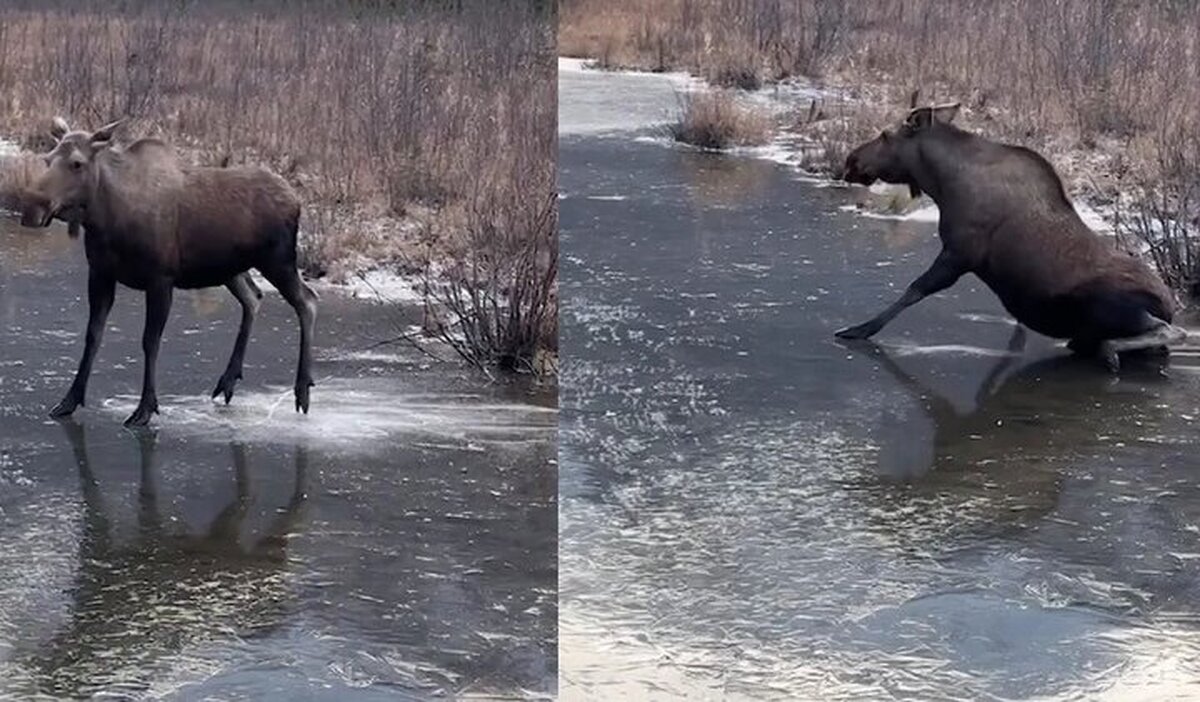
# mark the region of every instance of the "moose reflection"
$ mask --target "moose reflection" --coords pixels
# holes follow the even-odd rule
[[[297,448],[293,491],[274,519],[252,538],[243,539],[252,501],[249,461],[245,447],[233,441],[230,446],[235,494],[197,534],[175,519],[164,519],[158,484],[158,461],[154,434],[139,433],[140,480],[134,536],[118,539],[123,515],[106,507],[101,486],[94,474],[83,425],[68,421],[62,425],[72,447],[82,493],[83,517],[79,540],[77,573],[69,595],[67,624],[29,656],[28,665],[36,674],[40,691],[58,697],[88,696],[117,687],[128,692],[152,668],[183,652],[191,644],[233,635],[243,637],[280,625],[290,598],[286,581],[288,537],[298,526],[306,500],[307,454]]]
[[[971,408],[964,410],[929,388],[900,365],[889,350],[872,342],[848,342],[842,346],[877,360],[881,368],[920,401],[924,416],[934,427],[926,462],[904,465],[892,464],[886,471],[891,478],[920,478],[932,469],[954,471],[993,461],[1015,457],[1015,452],[1055,455],[1074,453],[1080,445],[1098,441],[1097,437],[1121,434],[1123,425],[1132,425],[1128,417],[1148,409],[1155,398],[1141,386],[1165,381],[1162,371],[1168,357],[1148,351],[1137,356],[1137,363],[1129,363],[1130,376],[1119,385],[1073,355],[1060,354],[1022,364],[1026,334],[1019,325],[1010,337],[1006,352],[992,365],[976,390]]]
[[[881,434],[878,469],[885,481],[907,484],[906,494],[934,497],[939,504],[951,502],[963,517],[968,506],[989,512],[983,519],[1011,520],[1049,512],[1055,507],[1061,488],[1063,460],[1090,455],[1125,438],[1132,443],[1146,425],[1132,418],[1154,413],[1156,396],[1147,386],[1166,381],[1161,371],[1168,358],[1148,351],[1131,358],[1120,384],[1074,355],[1060,354],[1032,362],[1022,362],[1026,331],[1018,325],[1011,336],[1006,353],[990,367],[968,409],[961,409],[904,369],[887,349],[871,342],[849,342],[842,345],[873,360],[920,403],[920,417],[887,417]]]

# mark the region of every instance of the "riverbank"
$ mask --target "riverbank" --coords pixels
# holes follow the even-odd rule
[[[16,144],[33,155],[48,150],[48,121],[57,114],[83,129],[123,117],[122,140],[156,136],[173,145],[186,163],[204,166],[262,165],[284,176],[302,198],[301,264],[309,277],[351,284],[367,273],[411,280],[428,312],[430,333],[452,344],[469,363],[536,372],[556,349],[556,210],[554,200],[554,24],[548,8],[510,2],[500,10],[482,0],[444,5],[398,6],[383,0],[341,5],[312,0],[296,3],[212,3],[171,6],[102,2],[81,11],[76,3],[51,1],[32,9],[0,9],[0,120]],[[0,199],[9,202],[39,166],[36,158],[10,154],[0,180]]]
[[[600,67],[684,72],[704,78],[714,88],[738,90],[743,95],[792,93],[797,84],[821,91],[824,97],[795,104],[790,115],[777,120],[781,157],[810,172],[837,176],[848,148],[899,122],[915,89],[921,102],[961,101],[961,125],[991,138],[1036,149],[1054,163],[1074,201],[1102,215],[1089,220],[1093,226],[1103,219],[1125,247],[1149,258],[1171,286],[1184,295],[1194,294],[1200,251],[1200,68],[1194,59],[1198,28],[1169,6],[1097,4],[1076,0],[1053,5],[1035,2],[998,3],[980,7],[932,1],[857,3],[803,1],[785,6],[769,0],[699,0],[687,3],[666,0],[647,10],[633,1],[571,0],[560,13],[559,54],[592,57]],[[913,205],[887,194],[883,209],[902,209]]]
[[[661,73],[628,68],[605,68],[595,58],[559,57],[559,72],[578,73],[588,71],[615,73],[629,77],[657,77],[670,83],[679,95],[673,111],[659,111],[657,122],[662,124],[662,141],[686,142],[677,136],[677,121],[689,118],[682,113],[693,104],[704,104],[691,96],[722,95],[722,100],[738,105],[738,109],[757,113],[757,121],[769,124],[768,134],[756,144],[735,144],[715,149],[701,143],[690,146],[770,161],[796,169],[803,177],[823,185],[845,187],[840,178],[845,156],[851,149],[896,121],[896,114],[903,114],[907,108],[890,109],[870,101],[863,90],[859,98],[849,99],[844,88],[796,78],[750,90],[731,90],[710,84],[700,77],[680,72]],[[841,208],[872,218],[919,222],[938,222],[938,208],[929,197],[911,198],[906,187],[879,183],[866,188],[854,187],[855,202]],[[1114,233],[1112,199],[1098,196],[1080,171],[1074,179],[1062,174],[1080,217],[1093,229],[1110,235]],[[1063,160],[1073,168],[1080,162],[1067,154]]]

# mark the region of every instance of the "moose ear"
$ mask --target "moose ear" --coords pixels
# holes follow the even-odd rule
[[[906,118],[904,123],[906,126],[918,129],[926,127],[931,124],[932,118],[932,108],[928,107],[912,108]]]
[[[70,130],[67,122],[60,116],[55,116],[52,121],[49,132],[50,135],[56,142],[61,140]]]
[[[117,128],[125,121],[121,119],[106,125],[95,131],[92,135],[90,140],[93,147],[100,148],[106,147],[112,139]]]
[[[957,116],[961,104],[956,102],[934,106],[915,108],[910,111],[905,121],[907,126],[919,129],[927,127],[936,122],[948,124]]]
[[[955,102],[934,106],[932,109],[932,115],[934,120],[942,123],[949,124],[955,119],[960,109],[960,102]]]

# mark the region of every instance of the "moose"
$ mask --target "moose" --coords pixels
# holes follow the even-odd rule
[[[901,126],[855,148],[846,158],[844,180],[868,186],[876,181],[907,185],[914,197],[923,192],[931,196],[940,210],[939,235],[943,247],[931,266],[909,286],[898,300],[869,321],[835,332],[841,339],[865,339],[874,335],[906,308],[951,286],[966,273],[974,273],[992,290],[1015,320],[1046,336],[1069,340],[1068,347],[1077,354],[1099,356],[1114,373],[1119,369],[1121,352],[1162,348],[1185,338],[1187,332],[1171,324],[1175,305],[1165,284],[1146,264],[1090,230],[1073,207],[1053,166],[1036,152],[1024,147],[997,143],[951,125],[960,108],[958,103],[912,108]]]
[[[161,338],[175,290],[225,286],[241,304],[241,322],[232,353],[212,395],[230,402],[243,370],[243,357],[262,294],[247,271],[257,269],[296,311],[300,328],[300,349],[294,389],[296,411],[308,412],[311,386],[311,343],[317,308],[315,293],[301,280],[297,267],[297,237],[301,207],[295,192],[279,175],[257,167],[196,167],[182,164],[171,147],[158,139],[142,138],[125,147],[113,141],[120,119],[93,132],[71,130],[64,118],[55,117],[50,132],[56,146],[45,156],[46,168],[30,185],[22,207],[22,225],[45,228],[56,218],[67,222],[72,236],[82,228],[87,261],[89,314],[83,354],[73,381],[65,396],[49,413],[54,417],[70,416],[84,402],[87,385],[118,283],[145,293],[146,313],[142,342],[145,364],[140,402],[124,424],[143,427],[158,410],[155,375]]]

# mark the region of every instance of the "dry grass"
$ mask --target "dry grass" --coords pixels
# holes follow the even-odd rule
[[[560,9],[559,47],[562,55],[598,58],[602,65],[653,70],[683,69],[705,77],[718,85],[752,87],[764,80],[773,80],[796,74],[812,74],[824,57],[838,46],[850,12],[851,2],[819,2],[796,0],[563,0]]]
[[[732,93],[722,91],[689,93],[682,96],[678,122],[668,128],[674,140],[708,149],[720,150],[735,146],[753,146],[766,144],[770,140],[774,127],[771,115],[761,108],[739,103]]]
[[[20,207],[23,194],[29,186],[45,167],[43,162],[37,155],[28,153],[0,156],[0,209],[16,211]]]
[[[861,91],[858,103],[892,107],[890,114],[873,125],[873,131],[893,123],[913,89],[920,88],[924,101],[962,100],[966,124],[992,136],[1047,151],[1074,185],[1110,192],[1126,189],[1125,209],[1146,221],[1177,211],[1191,236],[1174,240],[1192,253],[1155,258],[1165,277],[1181,289],[1197,278],[1196,225],[1187,219],[1185,201],[1196,174],[1166,155],[1161,134],[1200,134],[1200,15],[1190,2],[1123,2],[1116,0],[964,0],[955,3],[936,0],[655,0],[564,0],[560,14],[560,54],[600,57],[608,64],[659,70],[680,69],[703,77],[740,76],[753,69],[761,82],[799,75]],[[844,139],[866,130],[869,119],[831,115],[833,125],[802,125],[821,147],[808,156],[814,168],[835,172],[845,149]],[[1136,175],[1136,182],[1116,178],[1124,170]]]
[[[310,273],[345,276],[365,266],[433,255],[448,270],[464,255],[453,239],[470,236],[453,228],[460,212],[539,207],[554,187],[556,124],[554,9],[546,3],[474,0],[415,3],[369,0],[346,3],[325,0],[189,3],[111,0],[83,4],[65,0],[47,0],[30,9],[29,3],[0,3],[0,114],[6,129],[33,150],[47,147],[42,135],[52,115],[61,114],[73,124],[92,126],[120,117],[129,119],[128,137],[158,135],[178,146],[193,162],[209,164],[261,163],[285,175],[304,198],[303,257]],[[543,231],[520,231],[521,220],[509,218],[504,237],[543,250]],[[530,272],[510,265],[513,275]],[[552,338],[537,342],[551,349]]]
[[[788,127],[789,131],[803,135],[811,145],[802,153],[800,166],[810,172],[828,175],[837,179],[841,178],[846,158],[852,148],[877,136],[882,126],[896,120],[894,115],[884,108],[866,103],[850,103],[844,100],[828,101],[813,100],[808,107],[798,108]]]

